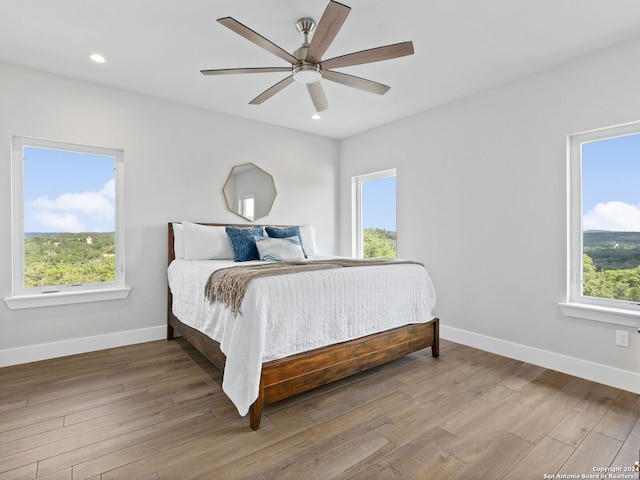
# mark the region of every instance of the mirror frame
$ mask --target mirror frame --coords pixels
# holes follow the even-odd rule
[[[248,221],[256,221],[269,215],[277,197],[277,190],[273,176],[268,172],[252,162],[248,162],[242,164],[234,165],[231,170],[223,187],[223,193],[228,210]],[[248,169],[248,167],[252,167],[270,179],[273,190],[273,197],[269,205],[264,214],[254,215],[254,218],[250,218],[244,215],[236,209],[234,204],[236,199],[230,199],[227,190],[230,183],[236,173],[236,170],[241,168]]]

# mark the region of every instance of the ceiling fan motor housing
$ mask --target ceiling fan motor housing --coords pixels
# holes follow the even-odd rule
[[[292,66],[292,72],[294,79],[298,82],[306,84],[314,83],[320,80],[322,74],[321,69],[319,64],[313,64],[305,61],[309,47],[308,35],[313,31],[316,25],[315,21],[310,18],[307,17],[301,18],[295,24],[298,31],[304,35],[304,41],[301,47],[296,50],[293,54],[294,57],[298,59],[300,63]]]

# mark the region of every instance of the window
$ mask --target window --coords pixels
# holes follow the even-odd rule
[[[569,264],[568,303],[564,305],[565,314],[632,326],[640,325],[640,241],[640,144],[640,123],[636,123],[573,135],[569,139]]]
[[[396,171],[394,169],[355,177],[352,180],[354,203],[354,228],[353,255],[358,258],[390,257],[388,258],[396,258]]]
[[[254,216],[255,200],[254,195],[246,195],[244,196],[239,196],[238,203],[238,210],[241,216],[245,217],[250,220],[254,220]]]
[[[124,242],[122,190],[123,182],[123,151],[85,146],[16,136],[12,138],[13,278],[13,296],[4,300],[11,309],[123,298],[129,294],[124,281]]]

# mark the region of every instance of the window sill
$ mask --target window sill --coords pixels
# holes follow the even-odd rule
[[[640,327],[640,312],[638,311],[615,308],[578,303],[567,303],[558,304],[565,316],[584,319],[637,328]]]
[[[4,300],[10,310],[73,304],[112,300],[124,299],[128,297],[131,288],[126,287],[124,288],[116,288],[101,290],[88,290],[77,292],[61,292],[46,294],[26,295],[7,297]]]

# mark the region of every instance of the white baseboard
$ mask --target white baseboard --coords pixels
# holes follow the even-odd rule
[[[476,348],[510,358],[522,361],[564,373],[635,393],[640,394],[640,374],[630,371],[616,368],[531,347],[502,340],[447,326],[440,325],[440,332],[441,338]]]
[[[103,335],[66,340],[62,341],[28,346],[10,349],[0,350],[0,367],[4,367],[83,353],[158,340],[166,338],[166,326],[155,327],[121,332]]]

